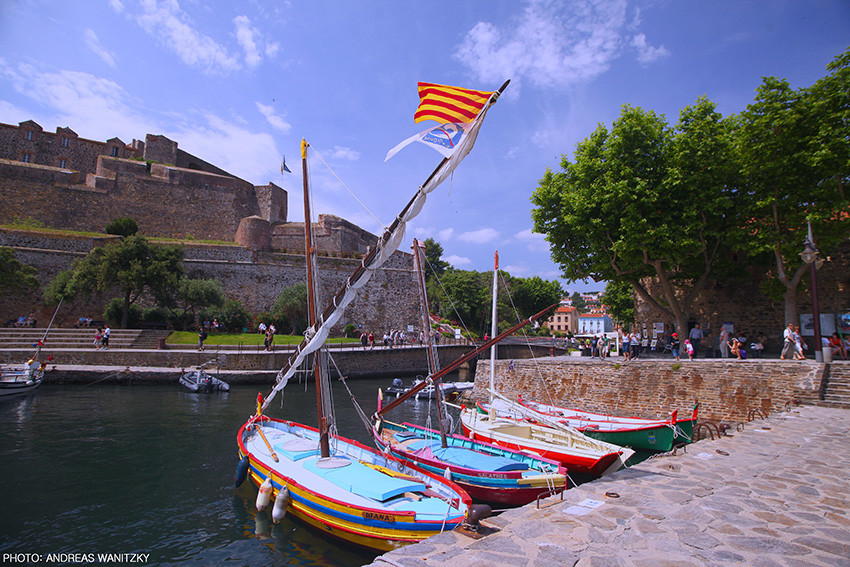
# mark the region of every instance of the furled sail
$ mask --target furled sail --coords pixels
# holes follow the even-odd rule
[[[363,259],[361,264],[349,278],[314,324],[305,332],[305,338],[277,375],[275,385],[262,404],[263,411],[279,391],[283,389],[305,358],[322,346],[327,339],[332,327],[337,324],[345,309],[354,298],[358,290],[364,286],[375,272],[383,265],[398,248],[404,237],[407,223],[417,216],[424,205],[428,195],[450,176],[453,171],[472,149],[483,121],[489,108],[498,98],[509,82],[508,80],[500,89],[492,94],[488,102],[474,120],[468,133],[451,156],[443,160],[425,182],[418,189],[414,196],[379,240],[376,246]]]

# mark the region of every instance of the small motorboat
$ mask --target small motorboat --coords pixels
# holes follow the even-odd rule
[[[43,362],[39,363],[34,357],[28,361],[23,369],[7,368],[0,371],[0,396],[19,394],[26,393],[34,390],[39,387],[42,383],[47,363]]]
[[[470,382],[440,382],[440,391],[445,399],[451,399],[456,396],[465,391],[470,390],[474,387],[474,383]],[[397,398],[406,393],[423,381],[421,377],[418,377],[411,386],[405,386],[400,378],[393,379],[392,385],[387,388],[386,392]],[[436,399],[435,390],[433,385],[427,385],[413,396],[415,400],[426,399]]]
[[[210,375],[205,371],[205,367],[212,363],[212,361],[199,366],[197,369],[186,372],[179,378],[179,384],[194,393],[229,392],[229,384],[218,378]]]

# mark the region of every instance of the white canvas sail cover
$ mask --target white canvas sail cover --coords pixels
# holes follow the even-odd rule
[[[297,348],[295,353],[278,373],[275,385],[262,405],[263,411],[278,392],[284,388],[289,379],[307,356],[322,346],[327,339],[332,327],[337,324],[345,309],[355,297],[357,290],[363,287],[371,277],[389,258],[398,248],[404,237],[407,223],[418,215],[425,203],[428,194],[438,187],[453,171],[472,149],[484,118],[489,108],[499,96],[498,92],[492,95],[490,100],[473,122],[470,130],[450,157],[446,159],[419,189],[414,197],[379,241],[373,254],[368,255],[364,258],[360,268],[348,279],[345,286],[333,299],[332,304],[305,333],[305,339]]]

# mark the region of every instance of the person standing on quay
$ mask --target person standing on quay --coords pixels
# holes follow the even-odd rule
[[[796,346],[794,335],[794,327],[793,323],[789,323],[783,333],[784,339],[783,346],[780,357],[781,360],[786,360],[787,355],[793,356],[795,352]]]
[[[690,343],[693,347],[694,351],[694,357],[698,357],[699,347],[704,335],[699,323],[698,323],[690,330],[689,337]]]
[[[729,347],[730,337],[729,332],[725,325],[722,325],[719,335],[719,348],[721,352],[721,356],[724,358],[729,358],[730,352]]]
[[[207,332],[204,326],[200,326],[198,336],[198,351],[203,351],[204,349],[203,344],[207,337]]]
[[[678,338],[678,334],[675,332],[671,333],[670,342],[672,353],[676,361],[680,361],[680,342]]]

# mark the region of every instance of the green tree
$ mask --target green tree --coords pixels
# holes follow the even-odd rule
[[[608,312],[614,320],[624,324],[628,324],[635,321],[635,305],[632,285],[627,282],[621,281],[612,281],[607,283],[602,300],[603,304],[608,307]]]
[[[530,278],[515,278],[509,276],[507,280],[509,288],[508,294],[499,294],[499,311],[500,327],[509,327],[521,320],[537,313],[546,308],[559,302],[564,293],[560,283],[556,281],[545,280],[538,276],[534,276]],[[503,295],[508,295],[505,300],[509,306],[508,310],[502,307],[502,299]],[[515,306],[517,315],[512,317]]]
[[[491,297],[490,286],[491,274],[484,274],[474,271],[448,269],[443,275],[438,282],[428,282],[428,295],[432,310],[437,313],[443,318],[463,323],[473,330],[484,329],[486,322],[489,318]]]
[[[169,303],[178,286],[182,268],[181,264],[182,252],[178,246],[159,246],[151,244],[145,237],[133,235],[105,246],[94,248],[86,257],[73,262],[73,276],[62,285],[57,287],[72,296],[81,293],[88,295],[95,293],[105,293],[116,289],[120,291],[123,307],[120,325],[123,329],[127,327],[130,310],[130,306],[145,294],[149,294],[159,303]]]
[[[424,267],[426,280],[431,278],[432,276],[441,277],[449,267],[449,263],[441,259],[444,251],[441,245],[432,238],[428,238],[423,243],[425,247],[425,258],[426,262]]]
[[[241,332],[251,326],[251,315],[239,300],[233,299],[227,299],[220,307],[214,308],[210,311],[208,317],[212,319],[218,319],[219,323],[229,332]]]
[[[21,293],[27,291],[32,291],[38,288],[38,281],[36,277],[37,270],[33,267],[25,264],[21,264],[15,256],[12,249],[5,247],[0,247],[0,292],[5,293]]]
[[[738,135],[745,185],[738,203],[747,219],[735,232],[737,248],[751,257],[768,254],[772,257],[772,275],[783,291],[785,323],[797,322],[797,294],[801,282],[810,271],[800,257],[810,220],[820,254],[826,256],[845,240],[850,228],[850,204],[843,187],[850,174],[850,144],[847,133],[850,128],[850,56],[846,51],[829,66],[830,74],[808,89],[793,90],[787,81],[771,77],[764,78],[754,102],[741,114]]]
[[[178,303],[183,310],[181,321],[186,321],[188,313],[191,313],[193,326],[197,321],[197,314],[203,309],[222,306],[226,302],[221,282],[215,279],[192,279],[184,277],[180,279],[177,295]]]
[[[532,198],[534,231],[545,234],[554,258],[568,280],[618,281],[630,283],[637,295],[676,321],[680,329],[685,329],[695,298],[706,285],[721,256],[724,235],[731,218],[729,214],[735,184],[733,147],[729,138],[730,123],[723,120],[710,102],[701,97],[694,106],[683,109],[677,127],[669,128],[662,115],[625,105],[610,131],[602,125],[576,147],[574,162],[563,156],[560,173],[546,172]],[[650,276],[661,284],[656,288],[644,285]]]
[[[136,221],[131,218],[120,217],[115,219],[106,225],[105,232],[108,234],[123,236],[130,236],[136,234],[138,231],[138,226]]]
[[[306,329],[308,325],[307,310],[308,312],[307,298],[307,284],[302,282],[282,290],[272,309],[272,317],[278,322],[281,329],[289,329],[289,334],[302,334]]]
[[[570,297],[573,307],[579,312],[583,312],[586,308],[586,302],[580,293],[576,291]]]

